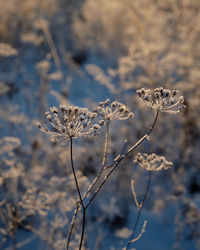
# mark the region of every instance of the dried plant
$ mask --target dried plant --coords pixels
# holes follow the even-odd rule
[[[111,120],[125,120],[134,117],[133,113],[129,111],[129,109],[123,104],[119,102],[115,101],[111,103],[109,99],[108,99],[104,102],[100,102],[98,107],[95,110],[95,112],[99,114],[102,118],[103,119],[108,122]]]
[[[82,245],[81,249],[126,249],[128,243],[129,248],[156,249],[158,243],[164,247],[199,249],[199,196],[200,185],[199,180],[200,98],[200,61],[200,1],[146,0],[83,0],[48,0],[44,1],[34,0],[0,0],[0,31],[1,35],[0,48],[1,65],[0,70],[0,150],[0,249],[7,250],[25,248],[60,250],[67,249],[77,249]],[[61,110],[60,103],[73,110],[77,107],[72,104],[90,107],[96,117],[92,119],[85,114],[80,118]],[[159,222],[159,234],[152,232],[153,224]],[[140,228],[141,217],[150,217],[147,225],[145,220]],[[169,233],[166,241],[164,236],[167,228],[175,233]],[[40,131],[35,126],[36,120],[40,120]],[[132,199],[132,195],[136,205],[132,212]],[[51,109],[43,115],[53,104],[57,107]],[[169,216],[174,223],[167,224]],[[53,141],[46,143],[48,135]],[[94,101],[106,100],[95,105]],[[41,136],[42,130],[47,136]]]
[[[124,159],[146,139],[149,139],[149,136],[153,129],[158,118],[159,112],[162,111],[168,110],[168,108],[173,108],[174,102],[176,107],[180,102],[181,106],[180,112],[184,108],[183,103],[183,97],[180,97],[181,101],[176,101],[177,91],[171,91],[160,88],[153,91],[155,99],[158,93],[158,105],[154,107],[151,91],[142,89],[137,91],[142,101],[141,96],[147,92],[148,100],[146,100],[148,106],[152,107],[157,110],[155,119],[149,131],[130,148],[127,151],[124,155],[119,155],[116,159],[108,172],[87,203],[84,203],[85,199],[100,178],[101,175],[105,167],[108,147],[109,133],[109,123],[113,120],[124,120],[133,117],[133,113],[123,104],[115,101],[110,104],[110,100],[107,99],[105,102],[100,102],[98,107],[95,110],[95,112],[89,112],[87,108],[83,108],[60,105],[60,111],[55,107],[50,108],[51,113],[47,111],[45,114],[52,127],[53,130],[50,130],[45,126],[37,122],[37,126],[44,132],[50,135],[52,141],[61,141],[65,140],[70,141],[70,157],[72,170],[77,191],[79,197],[72,221],[66,248],[69,249],[73,229],[80,206],[82,209],[82,224],[81,235],[79,245],[79,249],[82,249],[84,237],[86,216],[86,211],[111,174],[123,159]],[[73,139],[88,135],[95,134],[98,129],[105,124],[107,124],[107,128],[105,138],[105,144],[102,165],[100,172],[89,187],[87,192],[82,196],[79,183],[75,169],[73,159]],[[152,171],[157,171],[171,167],[172,163],[167,161],[164,157],[154,154],[148,155],[139,153],[135,158],[134,162],[140,166],[150,171],[149,178],[145,194],[142,203],[138,207],[138,214],[131,238],[127,246],[127,250],[131,243],[140,238],[145,230],[146,223],[141,233],[135,240],[133,238],[139,220],[143,205],[149,189]],[[91,124],[98,113],[102,120],[100,120],[98,124],[91,125]],[[172,99],[172,95],[175,101],[169,106],[168,100]],[[135,199],[137,200],[135,192],[133,192]],[[140,204],[137,201],[136,204]]]
[[[94,124],[91,126],[92,121],[93,121],[97,114],[93,112],[89,112],[88,108],[71,107],[73,106],[66,107],[65,105],[61,105],[60,108],[60,113],[56,107],[54,107],[50,108],[51,114],[48,112],[45,113],[46,117],[50,123],[52,127],[50,131],[47,127],[48,126],[42,125],[41,125],[38,121],[36,125],[41,129],[41,131],[46,133],[50,135],[53,142],[58,141],[67,141],[73,138],[77,138],[88,135],[95,135],[104,123],[101,121],[99,121],[99,124]]]
[[[165,89],[161,87],[162,88],[157,88],[152,91],[150,89],[146,89],[142,88],[138,90],[137,91],[138,94],[142,102],[146,103],[144,104],[156,110],[158,110],[162,112],[171,113],[177,113],[181,111],[185,108],[183,96],[180,96],[178,90],[174,90],[172,91],[168,89]]]
[[[153,153],[153,154],[148,155],[145,153],[143,154],[139,153],[135,156],[134,161],[134,163],[143,168],[144,168],[149,171],[156,171],[165,170],[169,169],[172,165],[172,162],[168,162],[163,156],[159,156]]]
[[[145,153],[143,154],[139,153],[135,156],[134,161],[134,163],[150,172],[149,173],[149,176],[148,181],[143,199],[141,203],[139,203],[137,197],[134,186],[134,180],[132,180],[131,184],[133,196],[138,210],[138,214],[137,215],[135,224],[129,241],[126,248],[128,250],[131,244],[140,238],[144,232],[145,231],[146,223],[144,222],[143,228],[139,236],[135,239],[134,238],[135,233],[141,214],[143,206],[148,194],[150,186],[152,174],[153,171],[157,171],[166,170],[173,166],[172,162],[167,161],[165,157],[156,155],[157,154],[149,154],[149,155]]]

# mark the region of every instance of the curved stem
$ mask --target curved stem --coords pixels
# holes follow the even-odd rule
[[[81,195],[80,190],[78,183],[78,182],[75,171],[73,160],[73,140],[71,136],[70,141],[70,157],[72,170],[76,186],[76,187],[79,197],[80,202],[82,206],[83,209],[84,207],[83,200]]]
[[[134,237],[137,226],[139,221],[143,206],[147,196],[149,189],[151,181],[152,171],[150,171],[149,174],[148,182],[147,185],[144,197],[143,198],[142,202],[139,208],[136,220],[131,236],[126,248],[126,250],[128,250],[128,249],[131,244]]]
[[[85,207],[86,210],[88,207],[94,199],[95,198],[97,194],[103,186],[106,181],[115,169],[124,158],[125,158],[137,147],[146,139],[148,139],[148,138],[150,134],[153,130],[157,121],[159,113],[159,111],[158,109],[153,123],[148,132],[132,146],[129,150],[116,161],[113,165],[110,171],[105,177],[103,181],[99,187],[96,190],[94,194],[88,202]]]

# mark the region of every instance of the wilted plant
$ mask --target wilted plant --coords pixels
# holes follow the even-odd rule
[[[79,209],[82,208],[82,221],[81,236],[79,245],[79,249],[82,248],[84,236],[86,215],[86,211],[94,199],[109,177],[123,159],[124,159],[146,139],[149,139],[150,134],[154,128],[160,112],[164,112],[177,113],[185,108],[183,96],[179,96],[178,91],[174,90],[172,91],[162,88],[158,88],[152,91],[148,89],[144,89],[136,90],[140,98],[146,105],[151,107],[156,110],[156,115],[153,123],[148,132],[136,142],[133,146],[129,148],[125,154],[116,157],[108,172],[89,200],[85,204],[85,199],[100,178],[103,171],[106,167],[106,160],[108,151],[109,131],[109,125],[112,120],[124,120],[133,117],[133,113],[123,104],[115,101],[110,104],[110,100],[108,99],[104,102],[100,102],[98,107],[91,113],[87,108],[83,108],[60,105],[60,111],[55,107],[50,108],[50,112],[45,113],[46,117],[51,125],[51,129],[48,129],[48,127],[37,122],[37,126],[44,132],[50,135],[52,141],[70,141],[70,157],[72,170],[79,199],[77,200],[77,204],[71,224],[67,244],[67,249],[69,249],[73,229]],[[82,196],[79,184],[73,160],[73,139],[84,136],[95,135],[105,123],[107,127],[106,131],[104,151],[101,170],[88,189],[86,193]],[[147,155],[138,154],[135,158],[134,162],[149,171],[150,171],[149,178],[144,198],[141,204],[138,203],[135,192],[133,192],[139,210],[135,225],[129,242],[127,246],[127,250],[131,243],[135,241],[133,239],[136,227],[140,217],[141,211],[149,189],[152,171],[156,171],[171,168],[172,163],[167,161],[164,157],[155,154]],[[99,115],[102,120],[99,120],[98,123],[93,124],[93,119]],[[173,108],[178,110],[171,111]],[[143,230],[144,231],[146,225],[145,223]],[[142,236],[135,238],[138,239]]]

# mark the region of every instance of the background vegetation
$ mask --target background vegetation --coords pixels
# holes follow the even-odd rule
[[[76,190],[70,165],[69,147],[64,147],[59,143],[52,143],[47,136],[43,135],[35,125],[36,120],[44,121],[44,114],[51,106],[60,104],[86,106],[92,110],[98,102],[108,98],[125,103],[135,115],[134,119],[120,122],[113,122],[110,136],[108,164],[112,162],[118,154],[130,146],[147,131],[154,118],[153,110],[143,106],[136,95],[136,89],[143,87],[152,89],[161,86],[171,89],[179,89],[184,98],[188,109],[175,116],[165,114],[160,116],[150,140],[139,147],[138,152],[155,153],[165,156],[174,166],[166,172],[155,173],[152,177],[152,184],[143,212],[143,218],[148,220],[145,234],[135,245],[136,249],[186,249],[200,249],[200,243],[200,108],[200,0],[194,0],[74,0],[25,0],[0,0],[0,141],[0,249],[64,249],[69,226],[76,203]],[[127,243],[137,212],[131,192],[131,181],[134,177],[138,199],[143,197],[147,180],[147,173],[135,166],[131,155],[118,168],[98,195],[87,214],[86,231],[84,249],[122,249]],[[75,144],[74,158],[82,192],[86,191],[88,186],[99,170],[103,154],[105,127],[101,136],[82,139]],[[79,226],[78,220],[73,240],[72,249],[76,249]],[[142,226],[142,219],[138,231]]]

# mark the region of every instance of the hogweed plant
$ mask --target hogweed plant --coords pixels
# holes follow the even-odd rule
[[[141,101],[146,105],[158,111],[170,113],[175,113],[173,114],[180,112],[185,108],[183,96],[180,96],[178,90],[173,90],[165,89],[162,87],[153,90],[141,88],[142,89],[137,90],[137,92]]]
[[[149,137],[155,126],[160,112],[177,113],[181,111],[185,108],[183,96],[180,96],[178,91],[165,89],[161,87],[153,90],[142,88],[136,91],[141,101],[156,111],[156,114],[153,122],[147,133],[143,136],[123,154],[120,154],[116,157],[111,165],[106,166],[106,161],[108,153],[109,137],[110,123],[114,120],[125,120],[134,117],[133,113],[129,111],[126,105],[116,101],[112,102],[108,99],[104,102],[100,102],[98,106],[91,112],[86,108],[81,108],[74,106],[68,106],[60,105],[59,109],[55,107],[50,108],[50,112],[46,112],[45,115],[50,124],[46,125],[42,125],[39,121],[37,124],[41,131],[49,135],[50,135],[52,142],[59,141],[69,142],[70,146],[69,146],[71,166],[78,197],[76,204],[76,206],[69,230],[67,241],[66,249],[69,249],[74,226],[75,225],[78,212],[82,209],[82,224],[79,245],[79,249],[82,249],[84,238],[86,219],[86,212],[96,196],[110,176],[119,164],[142,143],[145,139],[149,140]],[[100,170],[96,177],[88,188],[85,194],[81,193],[79,182],[75,168],[73,158],[73,140],[85,136],[94,136],[101,132],[100,131],[102,126],[106,126],[105,139],[103,157]],[[147,155],[138,154],[133,162],[149,171],[149,178],[145,194],[141,204],[138,203],[136,194],[132,184],[132,189],[138,210],[138,213],[131,237],[126,248],[127,250],[132,243],[140,238],[145,230],[146,222],[145,222],[140,235],[135,239],[133,239],[143,206],[145,200],[149,189],[152,171],[156,171],[171,168],[172,163],[167,161],[164,157],[155,154]],[[102,181],[101,178],[102,174],[105,169],[108,170]],[[96,184],[99,180],[100,184],[95,188]],[[93,194],[91,191],[95,189]]]
[[[129,241],[127,245],[126,250],[128,250],[129,246],[134,242],[140,238],[145,231],[146,226],[147,222],[145,221],[141,232],[138,237],[137,236],[134,240],[134,235],[140,218],[143,206],[148,194],[150,186],[152,174],[153,171],[157,171],[166,170],[173,166],[172,162],[167,161],[165,157],[161,156],[159,156],[156,154],[149,154],[149,155],[145,153],[144,154],[138,153],[135,157],[133,162],[140,167],[145,169],[149,172],[148,181],[143,199],[141,203],[139,203],[137,197],[134,186],[134,181],[132,178],[131,185],[132,192],[134,199],[135,203],[137,207],[138,211],[135,224]]]
[[[37,122],[37,126],[44,132],[48,134],[53,142],[58,141],[70,141],[70,155],[72,171],[74,176],[75,183],[79,198],[79,201],[82,207],[83,215],[82,234],[80,244],[81,249],[83,239],[85,224],[85,207],[79,186],[79,185],[73,162],[73,139],[92,134],[95,135],[100,128],[104,123],[103,121],[99,121],[99,124],[95,124],[91,125],[92,121],[96,117],[96,113],[90,111],[86,108],[73,107],[73,106],[66,107],[65,105],[60,105],[60,111],[55,107],[50,108],[50,112],[45,113],[47,119],[52,127],[51,130],[48,127]]]

